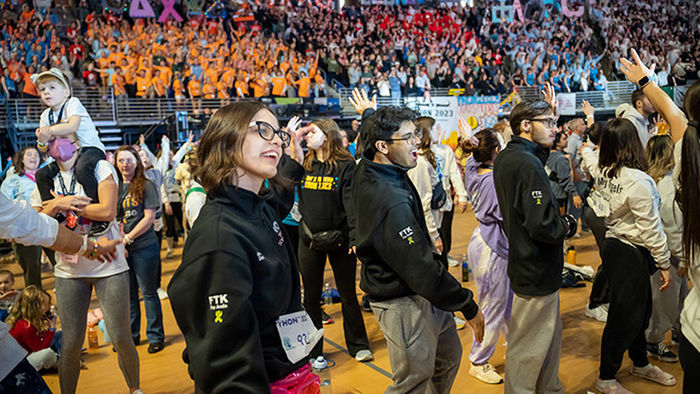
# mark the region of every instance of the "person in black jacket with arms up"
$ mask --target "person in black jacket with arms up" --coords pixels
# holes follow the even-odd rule
[[[270,385],[297,371],[299,376],[313,380],[307,356],[315,342],[306,343],[306,354],[294,358],[288,351],[293,345],[284,340],[280,322],[292,320],[287,315],[302,311],[299,277],[293,248],[280,221],[292,207],[293,193],[289,204],[278,202],[273,198],[294,186],[278,188],[275,176],[287,168],[302,167],[283,153],[290,142],[290,134],[279,128],[278,121],[269,109],[259,102],[243,101],[224,106],[213,115],[204,132],[198,150],[199,168],[196,175],[207,192],[208,198],[186,241],[181,264],[171,280],[168,291],[175,318],[185,338],[187,346],[183,355],[197,392],[216,393],[270,393]],[[299,160],[303,155],[295,137],[295,155]],[[270,188],[262,189],[265,179],[271,179]]]
[[[461,359],[462,349],[451,311],[461,311],[474,330],[477,340],[483,341],[484,318],[473,298],[472,292],[462,286],[443,266],[427,230],[419,196],[405,171],[415,167],[420,136],[413,122],[416,118],[416,113],[407,108],[384,107],[364,118],[360,130],[363,143],[363,157],[358,165],[353,178],[353,202],[357,209],[356,245],[358,257],[363,262],[360,286],[368,295],[372,309],[386,338],[393,375],[393,384],[387,388],[386,393],[421,393],[426,392],[449,393],[457,373]],[[376,105],[362,98],[353,103],[360,113]]]
[[[351,191],[352,176],[356,166],[353,157],[343,146],[340,130],[336,122],[328,118],[320,118],[301,130],[305,135],[308,151],[303,164],[306,173],[299,186],[299,208],[302,218],[300,223],[299,266],[304,285],[305,295],[304,306],[317,328],[322,328],[320,302],[327,257],[330,262],[341,299],[345,339],[350,355],[361,361],[368,361],[372,359],[365,327],[356,292],[356,272],[357,260],[354,252],[355,242],[355,210],[353,206]],[[322,342],[320,340],[310,355],[314,357],[322,355]]]
[[[554,107],[547,101],[523,102],[514,107],[510,115],[510,122],[513,133],[511,141],[494,161],[494,183],[509,245],[508,273],[514,293],[506,359],[505,393],[560,393],[564,391],[558,376],[562,327],[560,315],[558,291],[561,285],[563,262],[563,242],[565,238],[573,236],[576,230],[576,220],[569,215],[562,217],[544,166],[558,130]],[[553,88],[548,85],[545,96],[555,103]]]

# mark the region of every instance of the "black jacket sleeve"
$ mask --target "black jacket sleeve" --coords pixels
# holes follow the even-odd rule
[[[516,207],[516,212],[520,212],[523,216],[523,226],[532,239],[545,243],[557,245],[561,245],[568,230],[567,222],[560,215],[559,209],[552,192],[548,177],[543,168],[538,168],[534,165],[525,167],[522,176],[517,202],[520,206]]]
[[[341,177],[341,188],[343,208],[344,208],[349,228],[349,246],[351,247],[356,245],[356,211],[354,207],[352,192],[352,178],[356,167],[353,161],[345,167]]]
[[[278,174],[275,178],[269,182],[269,188],[272,195],[268,202],[278,214],[282,220],[289,214],[294,204],[295,198],[295,187],[300,182],[304,175],[304,169],[300,164],[284,153],[278,164]]]
[[[436,307],[446,311],[461,311],[468,320],[473,318],[478,313],[478,307],[473,298],[473,294],[469,289],[463,288],[459,282],[447,271],[433,253],[433,247],[429,235],[424,233],[408,202],[390,208],[376,233],[375,247],[380,256],[401,279],[417,294],[427,299]]]
[[[257,318],[252,304],[249,300],[253,286],[252,272],[248,261],[240,256],[221,251],[212,251],[190,262],[171,282],[168,291],[176,320],[186,340],[186,348],[183,355],[198,392],[213,393],[269,393],[269,383],[265,368]]]

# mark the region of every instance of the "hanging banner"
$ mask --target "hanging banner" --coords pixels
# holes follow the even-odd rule
[[[558,93],[556,97],[558,109],[558,113],[561,115],[574,116],[576,113],[576,93]]]
[[[514,5],[507,6],[505,0],[500,0],[500,5],[494,5],[491,9],[492,23],[497,24],[497,23],[506,22],[510,23],[513,19],[514,9]]]
[[[406,105],[410,108],[415,110],[422,116],[429,116],[435,119],[443,133],[442,143],[456,148],[458,141],[458,122],[460,118],[465,119],[475,132],[494,125],[498,122],[500,100],[498,96],[480,96],[476,97],[441,97],[419,98],[405,98]]]
[[[172,15],[172,18],[179,22],[183,22],[183,18],[175,11],[174,6],[176,0],[161,0],[164,8],[158,20],[159,23],[164,23],[168,18],[168,17]]]

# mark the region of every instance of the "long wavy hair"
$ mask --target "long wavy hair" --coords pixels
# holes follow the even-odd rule
[[[433,168],[437,169],[437,163],[435,155],[431,148],[432,142],[431,130],[436,122],[434,118],[425,116],[420,116],[414,122],[416,128],[422,132],[422,135],[419,146],[419,153],[426,158]]]
[[[700,247],[700,201],[700,154],[700,80],[693,83],[688,90],[684,99],[684,109],[690,120],[682,141],[681,160],[681,166],[679,178],[680,187],[678,195],[678,200],[683,216],[683,233],[682,238],[684,254],[692,266],[698,264],[697,259]]]
[[[646,149],[646,155],[649,166],[647,172],[654,180],[657,184],[674,166],[673,147],[672,139],[670,135],[654,135],[648,142]]]
[[[326,135],[326,140],[320,148],[325,154],[326,159],[325,162],[330,165],[331,171],[334,169],[338,161],[353,160],[352,156],[343,146],[343,139],[338,126],[336,122],[329,118],[319,118],[310,124],[315,125]],[[312,166],[313,161],[318,156],[314,150],[310,149],[305,157],[303,166],[306,171],[310,171]]]
[[[11,307],[7,318],[5,322],[12,328],[15,326],[18,321],[23,319],[27,321],[38,331],[46,331],[49,327],[48,322],[44,317],[45,312],[42,308],[46,299],[51,303],[51,298],[50,294],[34,285],[29,285],[22,290]]]
[[[136,166],[134,174],[129,184],[129,193],[133,199],[139,202],[143,201],[144,192],[147,179],[145,176],[145,171],[139,153],[132,147],[127,145],[123,145],[116,150],[114,155],[115,159],[115,163],[118,163],[118,155],[122,152],[127,152],[132,154],[136,161]],[[117,172],[119,175],[120,182],[124,182],[124,177],[119,169],[118,165],[115,165]]]

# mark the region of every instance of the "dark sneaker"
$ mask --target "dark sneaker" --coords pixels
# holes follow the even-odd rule
[[[333,322],[333,320],[330,315],[328,315],[322,308],[321,312],[322,316],[322,324],[326,325],[334,323]]]
[[[372,312],[372,311],[368,297],[365,294],[362,298],[362,307],[363,311],[368,312]]]
[[[656,358],[661,361],[665,362],[672,363],[678,362],[678,356],[674,353],[668,349],[668,348],[665,344],[661,343],[656,344],[652,343],[647,343],[647,349],[648,355]]]
[[[89,231],[88,235],[92,236],[96,236],[101,235],[106,232],[108,228],[110,223],[108,222],[92,222],[92,225],[90,230]]]
[[[673,329],[672,330],[672,339],[671,341],[673,346],[679,346],[680,340],[680,331]]]
[[[148,353],[156,353],[161,351],[162,349],[163,351],[164,346],[163,342],[159,342],[157,343],[150,343],[148,349],[147,348]]]

